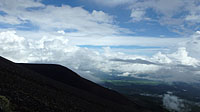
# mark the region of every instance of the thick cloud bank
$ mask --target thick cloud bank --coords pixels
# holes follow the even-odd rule
[[[134,55],[130,55],[119,52],[114,52],[111,48],[107,47],[103,48],[102,51],[99,51],[86,48],[78,47],[74,45],[69,44],[68,38],[63,36],[58,33],[53,35],[44,36],[36,41],[32,39],[28,39],[18,35],[15,31],[7,31],[3,32],[0,32],[0,55],[12,60],[16,62],[28,62],[35,63],[33,62],[44,63],[56,63],[61,64],[74,70],[84,77],[94,81],[98,81],[98,75],[105,74],[109,75],[128,76],[150,79],[157,80],[161,80],[169,82],[177,81],[188,82],[200,82],[200,65],[199,58],[195,58],[195,55],[190,55],[193,49],[192,50],[188,49],[189,43],[192,47],[194,43],[190,44],[195,38],[195,42],[199,42],[198,37],[197,36],[198,32],[192,40],[185,42],[184,46],[179,48],[175,51],[167,54],[159,52],[151,57],[140,56]],[[198,47],[196,43],[194,46]]]

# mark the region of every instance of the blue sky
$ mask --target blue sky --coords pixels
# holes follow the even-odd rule
[[[168,15],[165,14],[167,13],[171,13],[171,11],[168,12],[168,8],[164,9],[163,7],[164,13],[161,12],[160,13],[158,7],[149,5],[145,6],[145,3],[150,2],[154,3],[156,1],[152,0],[144,1],[144,6],[134,6],[137,8],[132,8],[134,4],[138,4],[140,3],[134,0],[124,0],[128,2],[127,3],[120,0],[113,0],[113,3],[110,3],[103,0],[102,3],[99,3],[99,0],[55,0],[41,0],[40,2],[44,4],[45,5],[50,5],[60,7],[63,5],[68,5],[72,7],[81,7],[86,10],[90,12],[94,11],[92,10],[102,11],[114,17],[114,23],[112,24],[116,24],[120,27],[129,29],[133,33],[122,33],[121,35],[137,36],[156,37],[172,37],[170,38],[182,37],[187,36],[199,30],[199,22],[195,23],[193,23],[193,25],[188,26],[187,22],[190,22],[188,21],[180,22],[189,15],[191,9],[185,10],[181,9],[183,7],[184,8],[188,5],[189,5],[187,2],[178,8],[181,8],[179,9],[172,10],[172,11],[177,12],[170,16],[166,22],[171,20],[173,19],[177,19],[177,24],[178,25],[173,25],[161,22],[161,19]],[[34,26],[34,23],[27,21],[27,23],[14,25],[7,24],[1,23],[1,27],[4,28],[15,28],[18,30],[41,30]],[[144,16],[141,20],[137,21],[133,21],[131,20],[135,18],[130,17],[131,13],[134,13],[133,9],[137,9],[138,8],[144,12],[145,12]],[[3,10],[0,13],[2,16],[6,14]],[[183,28],[176,28],[180,25],[184,25]],[[171,8],[180,6],[177,2],[177,5],[175,5]],[[193,4],[199,4],[198,1],[194,1],[195,3]],[[149,18],[151,20],[145,20],[145,18]],[[184,30],[188,30],[186,34]],[[171,1],[171,4],[173,4],[173,1]],[[18,26],[22,26],[24,28],[22,28]],[[178,10],[183,10],[181,11],[176,11]],[[178,19],[182,19],[182,20],[178,20]],[[176,30],[178,31],[173,31]]]
[[[102,11],[109,14],[110,15],[114,16],[116,21],[116,24],[120,24],[118,25],[120,26],[131,30],[136,33],[131,35],[144,36],[155,36],[159,37],[160,35],[170,37],[177,37],[181,35],[176,33],[172,31],[171,27],[167,25],[161,25],[158,21],[160,17],[164,15],[161,13],[156,12],[155,6],[150,6],[145,9],[145,16],[151,18],[149,19],[154,19],[154,21],[144,21],[130,22],[131,18],[130,16],[131,10],[131,8],[127,8],[132,6],[130,5],[121,3],[121,0],[114,0],[113,7],[111,2],[108,6],[107,6],[105,1],[102,1],[102,4],[98,2],[94,2],[100,0],[93,0],[95,1],[89,0],[61,0],[57,1],[53,0],[41,0],[40,2],[46,5],[51,5],[59,7],[63,5],[69,5],[73,7],[82,7],[86,10],[90,12],[94,11],[92,10]],[[187,16],[190,12],[180,9],[178,10],[183,10],[177,13],[176,15],[176,13],[170,18],[180,18],[183,16]],[[134,3],[138,3],[137,1],[133,0],[129,0],[127,1],[128,3],[135,2],[131,4],[134,5]],[[6,13],[2,11],[0,13],[1,15],[5,15]],[[198,1],[193,1],[196,3],[193,3],[199,5]],[[156,1],[152,0],[149,0],[146,2],[152,1],[152,3]],[[115,5],[115,1],[119,1],[116,3],[120,3],[117,5]],[[187,7],[187,1],[182,7],[184,8],[185,4]],[[195,24],[197,25],[190,26],[189,28],[193,27],[200,24]],[[193,30],[199,30],[197,29],[199,28],[195,29]],[[173,3],[174,2],[170,3],[173,4]],[[176,6],[177,5],[173,6],[176,7]],[[165,10],[164,7],[163,10]],[[176,10],[173,11],[176,12]],[[184,26],[187,27],[187,25]]]
[[[54,63],[61,64],[70,68],[87,78],[96,81],[98,78],[93,75],[102,73],[107,74],[112,74],[112,71],[117,71],[119,76],[128,76],[139,77],[141,73],[150,74],[146,78],[163,80],[168,81],[188,81],[192,82],[199,81],[200,77],[200,73],[199,69],[200,63],[200,15],[200,0],[0,0],[0,55],[16,62],[45,63]],[[127,62],[127,60],[135,60],[138,59],[152,62],[155,64],[131,63],[136,61]],[[123,62],[116,61],[112,61],[117,59]]]

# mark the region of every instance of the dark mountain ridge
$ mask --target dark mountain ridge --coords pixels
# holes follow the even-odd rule
[[[110,90],[101,86],[81,77],[77,74],[69,69],[65,67],[60,65],[50,64],[18,64],[21,65],[42,75],[52,79],[63,83],[71,86],[88,92],[103,98],[108,99],[112,101],[116,102],[120,104],[129,104],[131,103],[130,100],[126,99],[125,97],[118,93],[112,90]]]
[[[5,107],[15,112],[36,112],[34,111],[43,112],[150,112],[142,108],[126,98],[122,95],[116,92],[102,87],[96,84],[81,77],[72,71],[62,66],[58,65],[36,64],[17,64],[10,61],[0,56],[0,96],[5,97],[9,102],[9,106],[0,108],[5,112]],[[0,107],[2,106],[0,102]]]

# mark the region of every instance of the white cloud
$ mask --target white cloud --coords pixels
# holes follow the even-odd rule
[[[62,34],[63,34],[64,36],[65,32],[66,31],[61,30],[57,31],[57,33]]]
[[[131,3],[128,4],[130,10],[132,10],[130,16],[132,18],[132,22],[138,22],[144,20],[151,22],[156,22],[163,26],[165,26],[169,28],[170,30],[174,32],[182,35],[186,35],[194,33],[194,29],[195,30],[199,28],[199,25],[196,25],[200,23],[199,19],[200,15],[200,10],[199,1],[193,0],[187,1],[189,0],[146,0],[144,1],[135,1]],[[151,14],[156,15],[152,17]],[[192,29],[191,31],[191,27],[193,27]],[[145,14],[148,13],[148,15]],[[148,11],[151,10],[150,12]]]
[[[188,21],[196,21],[198,24],[200,21],[200,15],[188,15],[185,19]]]
[[[46,6],[39,2],[37,2],[33,0],[19,0],[20,2],[8,0],[1,0],[0,5],[0,10],[6,13],[6,15],[2,16],[1,14],[0,18],[0,22],[9,24],[16,25],[22,24],[27,22],[34,25],[38,27],[40,31],[51,32],[55,32],[55,30],[65,30],[63,31],[74,30],[78,33],[86,36],[91,35],[107,35],[120,34],[121,32],[125,32],[129,33],[131,32],[130,30],[121,28],[117,25],[114,22],[113,16],[110,15],[102,11],[98,11],[94,10],[90,12],[86,10],[81,7],[72,7],[68,5],[57,6],[47,5]],[[35,8],[36,9],[31,9],[31,8]]]
[[[113,18],[114,17],[110,16],[102,11],[98,11],[94,10],[93,11],[91,15],[94,17],[93,20],[94,21],[105,23],[113,23]]]
[[[186,48],[182,47],[183,48],[179,48],[177,52],[174,53],[169,55],[169,57],[170,57],[177,62],[174,63],[179,63],[185,65],[193,65],[194,66],[199,65],[199,61],[194,58],[193,58],[189,56],[188,55],[188,51],[187,53]]]
[[[41,30],[47,30],[60,29],[62,30],[75,29],[79,32],[86,35],[98,34],[99,35],[108,35],[112,34],[119,33],[118,30],[117,26],[113,25],[112,24],[112,17],[105,13],[101,11],[95,11],[95,10],[91,13],[90,13],[82,8],[81,7],[77,7],[73,8],[69,6],[66,5],[61,7],[47,6],[45,9],[37,11],[26,13],[28,14],[23,16],[28,16],[28,20],[31,20],[33,23],[38,25],[39,27],[40,25]]]
[[[185,108],[184,101],[176,96],[175,96],[170,93],[166,94],[164,94],[163,99],[163,104],[165,107],[166,108],[170,111],[182,112],[186,112],[189,110]]]
[[[38,7],[45,6],[43,5],[39,2],[36,0],[1,0],[1,5],[0,3],[1,8],[6,9],[4,10],[8,10],[10,7],[11,11],[13,9],[17,10],[15,9],[23,9],[29,7]]]
[[[200,59],[199,55],[200,53],[199,46],[200,48],[200,33],[198,30],[191,38],[191,39],[185,42],[183,46],[185,46],[190,55],[198,59]]]
[[[9,24],[13,25],[18,24],[22,23],[21,22],[17,17],[9,16],[0,16],[0,22]]]
[[[129,45],[136,46],[152,46],[167,47],[172,47],[177,46],[177,43],[180,43],[188,40],[188,38],[160,38],[152,37],[128,36],[112,36],[114,35],[108,36],[97,36],[99,35],[88,37],[82,36],[78,36],[80,37],[73,35],[69,34],[67,35],[71,42],[69,43],[76,45],[94,45],[111,46],[109,45],[118,46],[131,46]],[[88,41],[83,41],[86,40]],[[77,38],[74,38],[75,37]]]
[[[189,13],[185,18],[185,20],[188,22],[196,23],[200,23],[200,19],[199,21],[200,17],[200,8],[199,1],[196,1],[194,0],[188,3],[190,4],[187,8],[188,11],[189,9]]]
[[[113,7],[120,5],[126,4],[129,3],[136,1],[134,0],[96,0],[92,1],[94,0],[88,0],[93,2],[94,2],[94,1],[99,4],[106,6]]]
[[[180,12],[181,12],[182,9],[180,8],[184,7],[185,3],[185,1],[183,0],[166,0],[168,1],[164,0],[152,0],[154,1],[154,5],[153,3],[152,8],[153,8],[158,12],[167,16],[170,17]]]
[[[139,9],[144,11],[144,13],[145,13],[147,9],[153,9],[153,11],[155,11],[158,15],[162,15],[164,16],[163,18],[175,16],[174,15],[181,12],[183,10],[180,10],[181,8],[185,6],[185,1],[177,0],[167,0],[169,1],[163,0],[147,0],[145,1],[140,1],[134,2],[134,3],[130,5],[130,9],[136,9],[140,8]],[[145,17],[147,16],[143,16],[143,19],[147,18]],[[132,13],[131,14],[132,16]],[[142,21],[142,18],[141,19]]]
[[[96,57],[97,59],[96,53],[83,48],[81,48],[74,46],[70,46],[68,43],[68,39],[64,38],[65,37],[53,35],[48,37],[45,36],[38,40],[37,41],[18,36],[15,31],[8,31],[4,32],[0,32],[0,55],[9,59],[15,62],[28,62],[32,63],[36,62],[41,63],[54,63],[61,64],[70,68],[74,70],[84,77],[96,82],[100,81],[97,77],[91,76],[94,74],[89,72],[89,70],[93,70],[95,66],[94,66],[96,63],[93,64],[94,60],[97,61]],[[88,67],[84,65],[89,64]]]
[[[146,11],[139,9],[132,9],[130,17],[132,18],[132,21],[138,21],[145,20],[145,15]]]
[[[33,7],[44,7],[44,5],[39,2],[37,2],[33,0],[0,0],[0,11],[2,11],[7,14],[5,15],[0,15],[0,22],[10,24],[18,24],[22,23],[27,19],[23,17],[24,12],[26,12],[26,8]]]
[[[25,51],[27,47],[27,44],[24,38],[25,37],[20,37],[14,34],[17,32],[13,31],[8,31],[6,32],[0,32],[0,54],[11,59],[12,60],[22,62],[26,62],[28,61],[24,61],[25,56],[27,52]]]
[[[139,74],[153,73],[160,69],[160,67],[156,65],[152,65],[142,64],[123,64],[125,65],[121,64],[122,65],[117,68],[114,69],[118,70],[119,70],[119,71],[124,73],[125,72],[130,72],[132,75]]]
[[[172,60],[168,57],[160,52],[159,52],[153,56],[153,60],[154,60],[160,63],[168,63],[166,64],[172,63]]]
[[[175,64],[187,65],[192,66],[199,66],[200,64],[200,62],[196,59],[192,57],[188,56],[188,52],[187,52],[185,47],[179,47],[177,51],[171,54],[164,54],[160,53],[160,52],[153,56],[153,59],[160,63]]]

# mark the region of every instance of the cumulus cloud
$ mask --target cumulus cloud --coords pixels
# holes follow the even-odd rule
[[[93,81],[97,82],[100,80],[96,77],[92,76],[93,75],[89,70],[95,69],[93,68],[94,64],[93,63],[95,58],[97,54],[94,52],[89,51],[88,49],[76,47],[77,46],[70,46],[68,43],[68,39],[67,39],[62,36],[58,36],[54,35],[53,37],[48,37],[44,36],[40,39],[37,41],[18,36],[15,31],[7,31],[5,32],[1,32],[0,35],[0,55],[9,59],[15,62],[22,62],[29,63],[27,62],[34,63],[54,63],[61,64],[70,68],[82,75],[84,77]],[[89,64],[88,67],[84,65]],[[90,55],[85,55],[88,54]]]
[[[168,109],[168,110],[174,112],[172,111],[181,112],[188,112],[188,110],[186,107],[185,109],[184,100],[181,99],[176,96],[175,96],[170,92],[166,93],[168,94],[164,94],[163,99],[163,103],[164,107]]]
[[[153,56],[153,59],[160,63],[172,63],[172,60],[168,57],[160,52],[159,52]]]
[[[154,55],[152,59],[160,63],[174,64],[176,65],[180,64],[181,65],[188,65],[195,66],[199,66],[200,64],[198,60],[192,57],[188,56],[188,52],[187,52],[185,47],[179,47],[177,51],[171,54],[164,54],[160,53],[160,52]]]
[[[199,55],[200,53],[199,46],[200,48],[200,31],[198,31],[193,35],[192,35],[191,39],[185,42],[183,46],[185,46],[190,55],[198,59],[200,59]]]
[[[16,61],[25,62],[23,58],[26,58],[23,56],[25,56],[27,52],[25,51],[27,47],[27,44],[24,37],[21,37],[14,34],[17,32],[13,31],[7,31],[5,32],[0,32],[0,54],[6,57],[8,57],[12,60]]]

